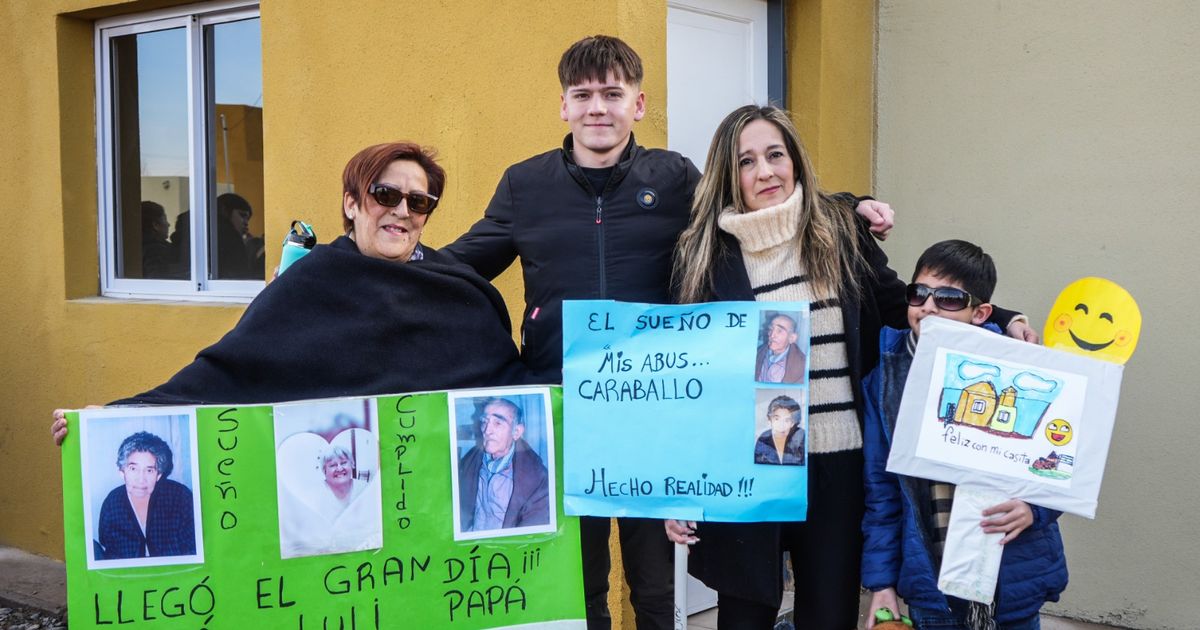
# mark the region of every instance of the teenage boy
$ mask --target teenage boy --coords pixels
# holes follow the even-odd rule
[[[519,256],[524,276],[525,305],[520,343],[523,361],[545,381],[561,382],[562,341],[561,304],[563,299],[607,299],[653,303],[668,303],[671,262],[677,237],[688,222],[692,194],[700,175],[690,160],[675,152],[641,147],[634,140],[631,127],[645,115],[645,96],[640,87],[643,76],[641,57],[620,39],[599,35],[575,42],[563,55],[557,68],[562,89],[560,116],[571,129],[560,147],[507,168],[482,218],[463,236],[443,249],[490,279],[498,276]],[[638,628],[673,628],[673,578],[671,543],[664,537],[661,519],[618,518],[624,569]],[[608,628],[609,518],[580,518],[584,584],[589,628]],[[868,199],[857,210],[882,235],[891,227],[891,209]]]
[[[645,95],[640,89],[643,74],[640,56],[618,38],[597,35],[575,43],[563,54],[558,70],[562,90],[560,117],[571,127],[561,147],[518,163],[506,170],[482,218],[469,232],[444,249],[490,279],[502,273],[519,255],[524,277],[525,304],[520,345],[525,363],[547,381],[560,382],[562,354],[561,307],[563,299],[609,299],[655,303],[668,303],[671,260],[677,236],[686,224],[698,172],[688,159],[675,152],[641,147],[634,140],[631,126],[645,115]],[[657,519],[618,518],[624,570],[639,628],[671,628],[673,612],[672,550]],[[588,628],[608,628],[609,518],[583,517],[580,525]]]
[[[864,447],[866,498],[862,584],[873,592],[870,611],[885,607],[898,614],[898,598],[904,598],[916,627],[967,628],[972,611],[988,613],[986,607],[942,594],[936,586],[954,492],[954,485],[893,474],[885,470],[901,398],[924,317],[934,315],[999,331],[988,319],[994,307],[989,303],[998,276],[991,257],[976,245],[954,239],[935,244],[921,255],[907,292],[910,332],[886,328],[881,332],[880,363],[864,381],[865,401]],[[982,531],[1006,534],[999,543],[1004,545],[993,614],[998,630],[1038,629],[1038,612],[1045,601],[1057,601],[1067,582],[1067,572],[1057,520],[1060,513],[1012,499],[983,510]],[[867,628],[873,628],[874,616],[868,615]]]

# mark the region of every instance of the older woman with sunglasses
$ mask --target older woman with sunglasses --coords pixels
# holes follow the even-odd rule
[[[379,145],[367,149],[349,163],[344,174],[343,209],[343,225],[347,236],[363,255],[399,263],[424,260],[426,250],[418,240],[429,216],[436,207],[446,179],[445,172],[424,152],[405,145]],[[378,170],[374,177],[364,177]],[[452,262],[447,257],[441,262]]]
[[[499,293],[472,269],[420,243],[421,234],[445,187],[446,175],[430,150],[404,142],[371,146],[357,153],[344,168],[340,208],[345,234],[300,259],[259,294],[233,329],[160,387],[112,404],[240,404],[503,385],[527,382],[527,375],[512,339],[507,310]],[[67,434],[62,412],[58,411],[51,429],[57,443]]]
[[[782,552],[790,552],[795,583],[794,620],[797,627],[833,630],[853,629],[857,625],[864,502],[860,380],[877,363],[880,326],[907,327],[907,301],[905,285],[887,265],[886,257],[854,214],[855,197],[820,191],[812,164],[788,115],[778,108],[750,106],[732,111],[718,126],[694,199],[690,223],[681,235],[676,249],[674,275],[679,300],[683,303],[727,300],[809,301],[811,310],[811,350],[809,358],[808,514],[793,522],[725,523],[666,521],[667,536],[677,543],[693,543],[689,571],[718,593],[718,628],[773,628],[782,598]],[[1012,331],[1020,335],[1027,326],[1020,325]],[[1011,311],[999,315],[1006,324]]]

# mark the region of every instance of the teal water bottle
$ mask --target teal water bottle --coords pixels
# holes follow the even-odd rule
[[[291,228],[284,240],[278,274],[282,275],[287,268],[312,250],[317,241],[314,231],[310,225],[302,221],[292,221]]]

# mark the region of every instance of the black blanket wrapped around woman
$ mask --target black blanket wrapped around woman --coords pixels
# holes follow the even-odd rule
[[[511,338],[511,328],[504,302],[495,288],[469,268],[425,246],[423,260],[400,264],[362,255],[353,241],[341,236],[329,245],[320,245],[268,285],[249,306],[236,326],[215,344],[201,351],[192,363],[155,389],[111,404],[177,405],[266,403],[308,399],[398,393],[527,383],[529,378]]]

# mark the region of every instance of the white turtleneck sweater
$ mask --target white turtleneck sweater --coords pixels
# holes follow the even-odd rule
[[[781,204],[742,214],[728,207],[724,210],[717,221],[720,229],[734,236],[740,244],[744,263],[756,301],[806,301],[810,302],[811,330],[809,361],[809,418],[808,451],[815,454],[861,449],[862,440],[854,403],[840,302],[835,295],[815,294],[816,288],[809,280],[801,259],[798,232],[802,190],[798,184],[792,195]]]

